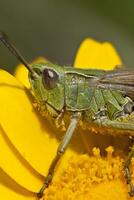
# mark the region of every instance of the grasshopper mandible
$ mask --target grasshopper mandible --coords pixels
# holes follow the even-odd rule
[[[31,67],[16,48],[10,41],[5,33],[0,32],[0,41],[18,58],[21,63],[23,63],[29,72],[29,79],[34,96],[41,111],[50,117],[52,121],[54,121],[57,126],[64,128],[64,123],[63,116],[65,113],[69,115],[70,122],[63,138],[59,146],[55,157],[51,164],[43,186],[37,194],[40,199],[43,196],[44,190],[48,187],[52,180],[54,173],[55,167],[61,157],[64,153],[73,135],[77,125],[87,124],[89,129],[93,127],[96,132],[101,133],[103,127],[103,133],[115,135],[125,135],[134,139],[134,120],[133,116],[134,104],[134,70],[116,70],[108,72],[101,70],[81,69],[65,66],[60,66],[49,63],[35,64]],[[124,168],[126,180],[130,187],[130,196],[134,196],[134,186],[131,180],[131,176],[129,168],[130,162],[134,154],[134,149],[132,149],[125,161]]]

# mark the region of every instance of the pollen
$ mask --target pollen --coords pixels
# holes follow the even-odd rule
[[[131,198],[128,195],[128,188],[125,182],[123,171],[123,167],[124,159],[119,156],[114,156],[114,147],[110,146],[106,148],[106,157],[101,156],[100,148],[93,148],[92,151],[94,155],[90,156],[86,154],[80,155],[75,156],[71,158],[65,171],[56,178],[54,178],[52,183],[49,187],[45,192],[44,200],[82,200],[90,199],[91,200],[111,200],[120,198],[122,200],[127,200]],[[132,168],[134,168],[134,158],[132,161]],[[132,177],[134,176],[132,173]]]

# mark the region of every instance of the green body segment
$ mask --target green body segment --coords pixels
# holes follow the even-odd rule
[[[66,110],[75,111],[83,111],[83,112],[87,119],[92,120],[94,120],[100,117],[106,115],[109,119],[113,120],[117,117],[123,115],[127,110],[126,106],[130,107],[130,113],[131,111],[131,106],[132,102],[130,98],[126,97],[124,97],[122,93],[120,91],[107,88],[102,88],[100,87],[98,82],[103,76],[105,72],[96,70],[82,70],[76,69],[74,72],[74,69],[70,68],[65,68],[65,96]]]
[[[83,117],[87,121],[96,121],[104,117],[112,121],[119,117],[120,117],[132,112],[133,102],[128,96],[124,96],[123,92],[117,89],[102,86],[99,82],[103,77],[107,73],[102,70],[88,70],[78,69],[66,66],[62,67],[57,65],[49,64],[33,64],[33,68],[39,75],[38,79],[33,81],[30,77],[30,80],[35,97],[40,106],[42,110],[47,110],[52,117],[57,117],[64,109],[64,112],[81,112]],[[55,71],[58,76],[58,80],[55,87],[51,89],[45,88],[43,84],[43,77],[43,70],[47,69]]]

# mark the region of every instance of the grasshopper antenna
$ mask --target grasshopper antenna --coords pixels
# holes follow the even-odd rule
[[[37,76],[36,72],[35,72],[24,58],[18,50],[12,43],[9,39],[8,37],[4,32],[0,31],[0,40],[9,50],[23,65],[24,63],[24,65],[28,70],[31,74],[33,78],[36,78]]]

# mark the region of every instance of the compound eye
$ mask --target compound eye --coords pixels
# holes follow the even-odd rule
[[[53,89],[56,85],[58,81],[59,76],[58,75],[54,70],[50,69],[44,69],[42,73],[43,73],[43,84],[45,88],[49,89]]]

